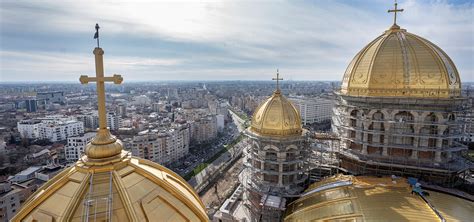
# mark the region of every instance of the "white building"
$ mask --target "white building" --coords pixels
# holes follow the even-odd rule
[[[317,97],[315,98],[290,98],[290,100],[294,105],[297,109],[301,117],[302,123],[304,125],[315,123],[327,120],[331,120],[332,113],[332,109],[334,105],[334,101],[329,99],[321,98]]]
[[[94,130],[98,128],[99,124],[98,111],[94,111],[92,112],[76,116],[76,120],[83,122],[85,127],[89,129],[94,129]],[[107,121],[107,125],[110,130],[117,130],[122,127],[122,117],[114,112],[108,112],[106,116]]]
[[[36,139],[40,139],[40,128],[41,128],[43,124],[41,120],[33,119],[29,120],[23,120],[17,123],[17,127],[21,137],[23,138]]]
[[[20,134],[22,138],[35,139],[47,139],[53,142],[65,140],[69,137],[79,135],[84,133],[84,124],[70,117],[56,116],[48,116],[43,118],[31,120],[23,120],[17,123],[17,127]]]
[[[108,114],[107,112],[107,124],[110,130],[117,130],[122,127],[122,118],[120,116],[113,112],[109,112]]]
[[[83,134],[85,135],[79,136],[71,137],[67,139],[67,144],[65,148],[65,152],[66,160],[72,162],[76,161],[81,157],[85,150],[85,146],[95,137],[96,133],[95,132],[92,132],[88,133]]]

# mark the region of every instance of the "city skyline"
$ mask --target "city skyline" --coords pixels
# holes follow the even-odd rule
[[[393,6],[391,1],[356,1],[352,2],[334,1],[323,1],[313,2],[303,1],[291,2],[281,1],[271,4],[267,1],[251,2],[166,2],[152,3],[144,0],[136,4],[121,2],[116,4],[96,2],[54,2],[6,1],[1,3],[1,21],[0,82],[39,81],[77,81],[77,74],[93,75],[91,52],[96,43],[92,38],[96,21],[101,25],[101,44],[105,49],[106,74],[118,73],[126,76],[129,82],[146,81],[193,80],[270,80],[278,67],[286,80],[340,81],[347,65],[361,47],[380,34],[392,24],[393,15],[386,13]],[[456,64],[463,82],[474,81],[473,49],[473,3],[469,1],[399,1],[399,7],[406,9],[398,18],[398,24],[409,31],[428,39],[443,48]]]

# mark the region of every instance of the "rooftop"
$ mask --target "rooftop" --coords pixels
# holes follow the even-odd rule
[[[383,177],[383,178],[364,176],[353,176],[337,175],[312,184],[300,198],[289,205],[284,220],[289,221],[332,220],[373,221],[438,221],[441,219],[435,212],[439,212],[441,216],[449,221],[470,221],[474,216],[474,203],[464,199],[449,195],[428,190],[429,196],[425,196],[428,202],[425,202],[421,196],[416,194],[411,194],[412,189],[405,178],[399,178]]]

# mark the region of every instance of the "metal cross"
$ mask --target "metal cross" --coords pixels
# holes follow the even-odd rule
[[[105,85],[104,87],[105,82],[112,82],[115,84],[122,84],[123,78],[119,75],[115,74],[111,77],[104,77],[103,61],[103,57],[104,51],[100,48],[94,48],[96,71],[96,77],[89,77],[86,75],[81,75],[80,80],[81,84],[87,84],[90,82],[96,82],[97,86],[98,107],[99,121],[99,129],[107,129],[106,111],[105,104]]]
[[[397,12],[402,12],[405,10],[403,9],[399,9],[397,8],[398,4],[397,4],[396,0],[395,0],[394,9],[392,9],[388,10],[388,14],[389,13],[393,12],[394,14],[394,25],[396,24],[397,14]]]
[[[276,80],[277,86],[277,90],[279,90],[279,80],[283,80],[283,78],[279,78],[279,71],[277,68],[277,71],[276,78],[272,78],[272,80]]]

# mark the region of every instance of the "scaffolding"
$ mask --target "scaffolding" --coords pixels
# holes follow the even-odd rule
[[[340,167],[340,161],[337,155],[340,151],[340,138],[336,134],[332,133],[315,133],[310,136],[311,144],[311,151],[309,157],[309,182],[311,183],[320,181],[322,178],[340,173],[342,171],[346,171]]]
[[[333,131],[341,140],[336,152],[340,163],[339,167],[347,170],[354,174],[389,175],[394,174],[399,175],[421,177],[427,180],[452,185],[455,181],[457,176],[462,174],[471,167],[471,162],[463,158],[468,147],[461,142],[465,135],[465,124],[471,120],[472,105],[467,98],[440,99],[436,98],[385,98],[359,97],[338,95],[333,114]]]
[[[109,172],[93,173],[89,180],[89,190],[84,200],[83,205],[82,222],[94,222],[98,221],[103,222],[109,222],[112,220],[113,186],[113,175],[111,171]]]
[[[278,221],[285,209],[281,204],[299,196],[308,183],[308,165],[309,147],[307,134],[305,130],[305,135],[301,136],[280,138],[276,137],[264,137],[256,135],[250,132],[246,133],[252,142],[243,150],[244,154],[244,169],[241,176],[241,182],[245,191],[243,197],[246,208],[252,215],[251,221]],[[264,150],[265,147],[274,147],[268,150]]]

